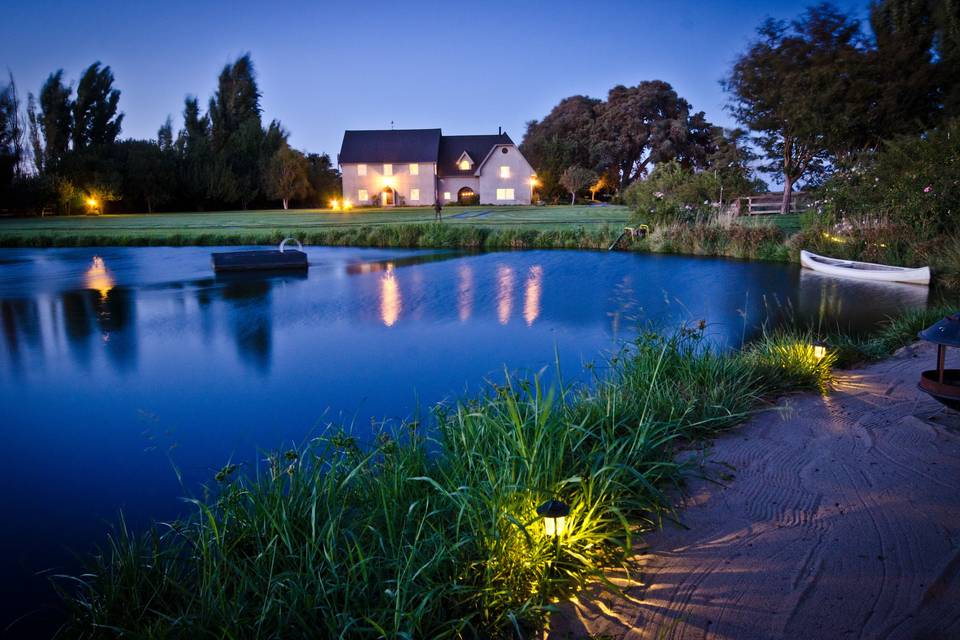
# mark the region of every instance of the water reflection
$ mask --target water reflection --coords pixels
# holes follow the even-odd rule
[[[535,265],[530,268],[526,284],[524,311],[524,318],[528,326],[532,326],[540,314],[540,307],[542,292],[543,268],[539,265]]]
[[[104,261],[100,256],[95,256],[85,274],[85,284],[88,289],[96,290],[100,295],[101,299],[106,299],[108,294],[112,289],[114,285],[114,278],[107,269]]]
[[[890,315],[900,309],[926,306],[930,294],[929,287],[902,283],[872,282],[830,277],[803,268],[800,272],[796,311],[799,317],[820,326],[832,329],[839,325],[845,329],[868,330],[875,321],[873,310],[879,307],[889,310]]]
[[[402,307],[401,293],[394,269],[392,264],[388,264],[385,272],[380,280],[381,286],[381,318],[384,325],[391,328],[398,320]]]
[[[514,271],[511,267],[504,265],[497,266],[497,312],[498,320],[501,325],[505,325],[509,322],[512,310],[514,281]]]
[[[461,264],[458,269],[458,290],[457,297],[458,315],[460,322],[466,322],[470,317],[472,313],[474,300],[474,275],[472,267],[468,264]]]

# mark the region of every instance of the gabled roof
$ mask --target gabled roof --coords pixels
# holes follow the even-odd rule
[[[369,130],[345,131],[340,153],[338,157],[339,163],[375,163],[436,162],[440,145],[441,129],[412,129],[410,130]]]
[[[465,151],[475,162],[482,162],[497,144],[513,145],[514,143],[506,133],[496,135],[442,136],[440,140],[438,166],[438,176],[473,176],[478,169],[480,165],[474,164],[470,170],[460,170],[457,162]]]

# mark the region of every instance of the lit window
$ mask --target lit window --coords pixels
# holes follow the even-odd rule
[[[501,167],[500,165],[500,177],[503,178],[510,178],[511,176],[510,171],[510,167],[506,165],[502,165]]]
[[[497,200],[514,200],[514,188],[497,188]]]
[[[459,162],[459,169],[465,171],[470,170],[470,162],[465,159]]]
[[[443,195],[443,199],[448,201],[452,199],[451,197],[451,193],[449,192],[444,192]]]
[[[393,174],[393,168],[392,164],[384,164],[383,167],[383,175],[386,176],[392,176]]]
[[[366,201],[369,199],[368,195],[368,191],[365,189],[360,189],[358,192],[358,200],[361,201]]]
[[[413,201],[419,201],[420,199],[420,190],[416,188],[412,188],[410,191],[410,200]]]
[[[366,176],[367,174],[367,165],[365,164],[358,164],[357,167],[357,175],[360,176]]]
[[[409,166],[409,171],[410,175],[419,175],[419,164],[415,163],[411,163]]]

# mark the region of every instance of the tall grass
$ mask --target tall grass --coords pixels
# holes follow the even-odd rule
[[[58,582],[70,614],[62,634],[71,637],[220,637],[523,638],[541,628],[556,599],[590,581],[602,580],[604,567],[625,563],[636,535],[659,526],[672,507],[663,490],[680,480],[682,468],[675,460],[677,448],[741,421],[766,395],[782,389],[819,386],[827,371],[823,364],[810,365],[802,348],[778,364],[779,352],[762,342],[743,352],[719,352],[705,343],[703,324],[667,337],[646,333],[611,361],[611,370],[588,387],[543,389],[538,378],[507,378],[478,398],[436,409],[432,440],[415,421],[381,433],[372,446],[363,449],[348,435],[334,428],[299,449],[269,455],[252,476],[238,473],[234,465],[225,466],[204,498],[190,500],[193,515],[137,535],[120,522],[85,574]],[[534,508],[551,497],[571,505],[567,531],[559,541],[546,538]]]
[[[927,308],[912,309],[889,319],[874,333],[865,337],[852,336],[839,332],[829,335],[828,340],[839,365],[846,366],[865,361],[882,359],[916,340],[918,332],[951,314],[956,313],[957,306],[938,305]]]

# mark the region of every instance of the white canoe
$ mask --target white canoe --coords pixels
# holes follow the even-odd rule
[[[835,259],[816,254],[801,249],[800,259],[803,267],[828,275],[874,281],[899,282],[915,284],[928,285],[930,281],[930,267],[911,268],[883,265],[871,263]]]

